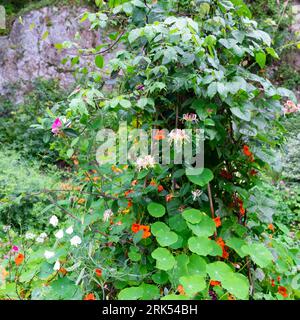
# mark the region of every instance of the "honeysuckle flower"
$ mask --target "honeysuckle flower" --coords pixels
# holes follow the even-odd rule
[[[19,249],[18,246],[13,245],[15,246],[12,247],[12,251],[16,252],[20,250]]]
[[[60,230],[55,233],[55,237],[58,239],[62,239],[64,235],[64,233],[62,229]]]
[[[188,114],[183,114],[182,120],[186,121],[187,122],[197,123],[198,122],[197,115],[193,113],[186,113]]]
[[[52,133],[54,134],[58,134],[58,131],[59,133],[61,126],[62,128],[62,123],[60,119],[61,118],[56,118],[52,125]]]
[[[27,232],[25,235],[25,239],[30,240],[31,240],[35,238],[35,234],[34,234],[31,232]]]
[[[168,134],[170,143],[171,141],[175,141],[173,142],[177,143],[185,141],[189,142],[190,141],[190,137],[189,137],[184,129],[174,129]]]
[[[80,245],[82,241],[80,237],[78,236],[74,236],[70,241],[71,245],[76,246]]]
[[[154,167],[155,163],[155,158],[150,155],[148,155],[144,157],[140,157],[136,160],[136,164],[137,166],[139,171],[143,168],[147,168]]]
[[[61,265],[59,260],[57,260],[54,265],[53,270],[56,271],[60,270],[60,267]]]
[[[58,218],[54,215],[50,218],[49,222],[52,226],[56,227],[57,226],[59,221]]]
[[[66,231],[67,234],[71,235],[73,232],[74,231],[72,226],[71,226],[67,228]]]
[[[191,192],[193,197],[193,201],[195,201],[200,197],[203,192],[202,190],[198,189],[195,190]]]
[[[110,209],[108,209],[104,211],[103,217],[103,221],[106,222],[108,221],[113,214],[113,211]]]
[[[300,111],[300,105],[296,105],[293,101],[289,100],[285,102],[283,111],[285,115],[286,114],[289,114],[294,113]]]
[[[44,256],[46,259],[50,259],[50,258],[54,257],[55,253],[51,251],[47,251],[47,249],[44,254]]]

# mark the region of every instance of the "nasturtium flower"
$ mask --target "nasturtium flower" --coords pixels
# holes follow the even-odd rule
[[[210,282],[211,287],[212,286],[220,286],[221,284],[221,282],[220,281],[212,280]]]
[[[80,245],[82,241],[80,237],[78,236],[74,236],[70,241],[71,245],[76,246]]]
[[[59,133],[61,126],[62,128],[62,123],[60,119],[58,118],[56,118],[52,125],[52,132],[53,134],[57,134]]]
[[[92,293],[90,293],[86,295],[83,300],[96,300],[96,298],[94,294]]]
[[[178,291],[180,295],[185,295],[185,291],[182,285],[178,285],[177,290]]]
[[[46,259],[50,259],[50,258],[54,257],[55,253],[51,251],[46,250],[44,254],[44,256]]]
[[[138,224],[134,223],[136,224],[132,224],[131,230],[135,233],[140,232],[138,231],[143,230],[143,234],[142,238],[144,239],[149,237],[151,236],[150,227],[148,226]]]
[[[169,194],[165,196],[165,198],[166,202],[170,202],[173,198],[174,197],[173,194]]]
[[[273,233],[275,230],[275,228],[273,224],[269,224],[268,227],[268,229],[272,231]]]
[[[246,156],[250,157],[252,155],[252,151],[251,153],[249,146],[245,145],[243,147],[243,152]]]
[[[158,192],[162,192],[164,189],[165,188],[161,185],[160,184],[157,188]]]
[[[53,217],[52,215],[49,221],[50,224],[55,227],[57,226],[59,221],[58,220],[57,216],[53,215]]]
[[[221,226],[221,219],[219,216],[213,219],[217,228]]]
[[[23,263],[24,259],[24,255],[21,253],[19,253],[15,259],[15,262],[17,266],[18,266]]]
[[[281,286],[279,286],[278,289],[278,293],[284,297],[285,298],[287,298],[288,297],[287,290],[285,287]]]
[[[102,270],[98,268],[94,270],[96,271],[95,272],[98,277],[101,277],[102,275]]]

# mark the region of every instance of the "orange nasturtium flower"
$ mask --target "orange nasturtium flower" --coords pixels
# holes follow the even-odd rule
[[[268,229],[272,231],[273,233],[275,230],[275,228],[273,224],[269,224],[268,227]]]
[[[162,192],[164,189],[165,188],[161,185],[159,185],[157,189],[159,191],[157,192]]]
[[[84,204],[85,203],[85,199],[84,198],[80,198],[78,201],[78,204]]]
[[[21,265],[23,263],[24,259],[24,255],[20,253],[19,253],[17,257],[15,258],[15,262],[17,266]]]
[[[278,289],[278,293],[280,294],[285,298],[287,298],[288,297],[287,290],[285,287],[281,286],[279,286]]]
[[[59,274],[60,273],[64,276],[67,274],[67,270],[65,268],[61,267],[59,270]]]
[[[96,298],[94,294],[92,293],[90,293],[86,295],[83,300],[96,300]]]
[[[135,192],[132,190],[127,190],[127,192],[126,190],[124,194],[125,196],[126,198],[129,194]]]
[[[154,187],[156,186],[156,182],[154,180],[150,180],[152,181],[148,184],[151,186],[155,186]]]
[[[148,226],[137,224],[132,224],[131,230],[135,233],[140,232],[138,231],[143,230],[143,234],[142,238],[144,239],[149,237],[151,236],[150,227]]]
[[[158,130],[158,131],[154,137],[154,140],[161,140],[165,139],[165,135],[164,130]]]
[[[94,270],[96,271],[95,272],[98,277],[101,277],[102,275],[102,270],[98,268]]]
[[[221,219],[219,216],[213,219],[217,228],[221,226]]]
[[[243,147],[243,152],[246,156],[251,157],[252,153],[250,150],[249,146],[245,145]]]
[[[212,280],[210,282],[211,287],[212,286],[220,286],[221,284],[221,282],[220,281]]]
[[[185,293],[184,289],[182,285],[178,285],[177,290],[178,291],[180,295],[185,295]]]

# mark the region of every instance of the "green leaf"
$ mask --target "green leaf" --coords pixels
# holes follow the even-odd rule
[[[229,247],[234,249],[238,254],[241,258],[245,257],[245,255],[246,255],[242,249],[242,246],[246,245],[246,243],[243,239],[235,237],[232,237],[226,240],[226,245]]]
[[[267,267],[273,260],[273,256],[269,250],[262,244],[257,244],[253,243],[241,247],[241,249],[246,255],[250,255],[251,259],[259,266],[263,268]]]
[[[186,169],[186,174],[189,180],[193,183],[202,187],[204,186],[214,178],[213,174],[211,170],[206,168],[202,169],[198,168],[200,169]]]
[[[266,49],[267,53],[271,55],[273,58],[278,59],[279,59],[279,57],[275,50],[273,48],[269,47],[267,48]]]
[[[255,54],[255,59],[258,64],[262,70],[265,66],[266,60],[266,54],[263,52],[261,51]]]
[[[74,153],[74,149],[70,148],[72,149],[68,149],[67,152],[67,157],[70,158],[71,158]]]
[[[232,268],[230,266],[223,262],[222,262],[219,261],[208,264],[207,263],[206,270],[212,280],[221,281],[233,272]]]
[[[49,35],[49,31],[45,31],[42,36],[42,40],[46,40],[47,39]]]
[[[200,291],[204,290],[206,286],[206,283],[203,276],[198,275],[194,275],[190,276],[184,276],[179,278],[179,281],[182,285],[187,295],[192,296],[199,292]]]
[[[144,283],[143,282],[140,286],[143,290],[143,294],[141,299],[144,300],[154,300],[159,298],[160,297],[160,293],[159,288],[155,285],[148,284]]]
[[[170,294],[171,295],[167,295],[161,298],[161,300],[188,300],[190,299],[186,296],[182,295]]]
[[[236,298],[244,300],[248,298],[249,292],[249,284],[248,280],[244,275],[232,272],[232,273],[225,276],[221,281],[222,287],[235,296]]]
[[[133,43],[136,39],[140,37],[142,30],[138,28],[139,29],[135,29],[130,32],[128,38],[129,43]]]
[[[213,241],[205,237],[190,237],[188,241],[188,246],[190,250],[191,251],[199,255],[206,256],[212,252],[213,251],[213,247],[212,243]]]
[[[95,64],[98,68],[102,69],[100,68],[103,68],[104,64],[104,60],[103,56],[99,55],[98,54],[95,58]]]
[[[183,211],[182,215],[185,220],[190,223],[195,224],[201,221],[202,217],[206,214],[200,211],[201,210],[193,209],[188,209],[184,211]]]
[[[195,235],[202,237],[209,237],[213,235],[216,230],[216,226],[213,220],[205,214],[204,213],[199,222],[200,223],[194,224],[188,223],[188,227],[192,230]]]
[[[130,287],[124,289],[119,292],[118,297],[119,300],[136,300],[140,299],[143,295],[144,291],[142,287]]]
[[[158,236],[156,235],[161,231],[166,232],[170,231],[170,228],[164,223],[159,221],[154,223],[151,226],[151,232],[154,236]]]
[[[157,240],[160,246],[165,247],[165,246],[169,246],[177,242],[178,238],[178,235],[174,232],[170,231],[166,231],[163,230],[159,231],[158,231],[156,235]]]
[[[162,217],[165,213],[165,211],[166,211],[164,206],[158,203],[152,202],[147,207],[147,209],[151,216],[158,218],[158,217]]]
[[[156,261],[156,266],[158,269],[166,271],[172,269],[174,266],[176,261],[174,257],[170,252],[170,251],[164,248],[158,248],[154,250],[151,255]]]
[[[187,266],[189,276],[190,275],[196,275],[205,276],[206,274],[206,265],[207,265],[204,259],[196,254],[192,254],[189,258],[189,262]]]
[[[246,121],[250,121],[251,119],[251,112],[248,110],[242,110],[241,108],[237,107],[233,107],[229,109],[231,110],[231,112],[237,117],[241,119]]]

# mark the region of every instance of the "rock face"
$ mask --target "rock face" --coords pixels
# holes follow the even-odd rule
[[[82,23],[79,22],[78,16],[88,10],[85,8],[71,7],[46,7],[39,10],[32,11],[26,14],[22,17],[22,21],[16,20],[9,35],[5,37],[0,37],[0,95],[9,97],[13,94],[12,85],[18,85],[17,96],[17,101],[21,101],[24,94],[30,90],[32,82],[35,78],[40,77],[47,79],[58,79],[63,87],[66,88],[75,81],[70,63],[61,64],[62,58],[66,57],[66,52],[59,53],[54,44],[66,41],[74,41],[74,37],[76,33],[80,33],[80,38],[77,42],[81,48],[89,48],[94,47],[102,42],[101,34],[89,30],[89,23],[86,21]],[[94,57],[87,57],[80,60],[80,65],[92,65]],[[110,58],[108,54],[106,60]]]

